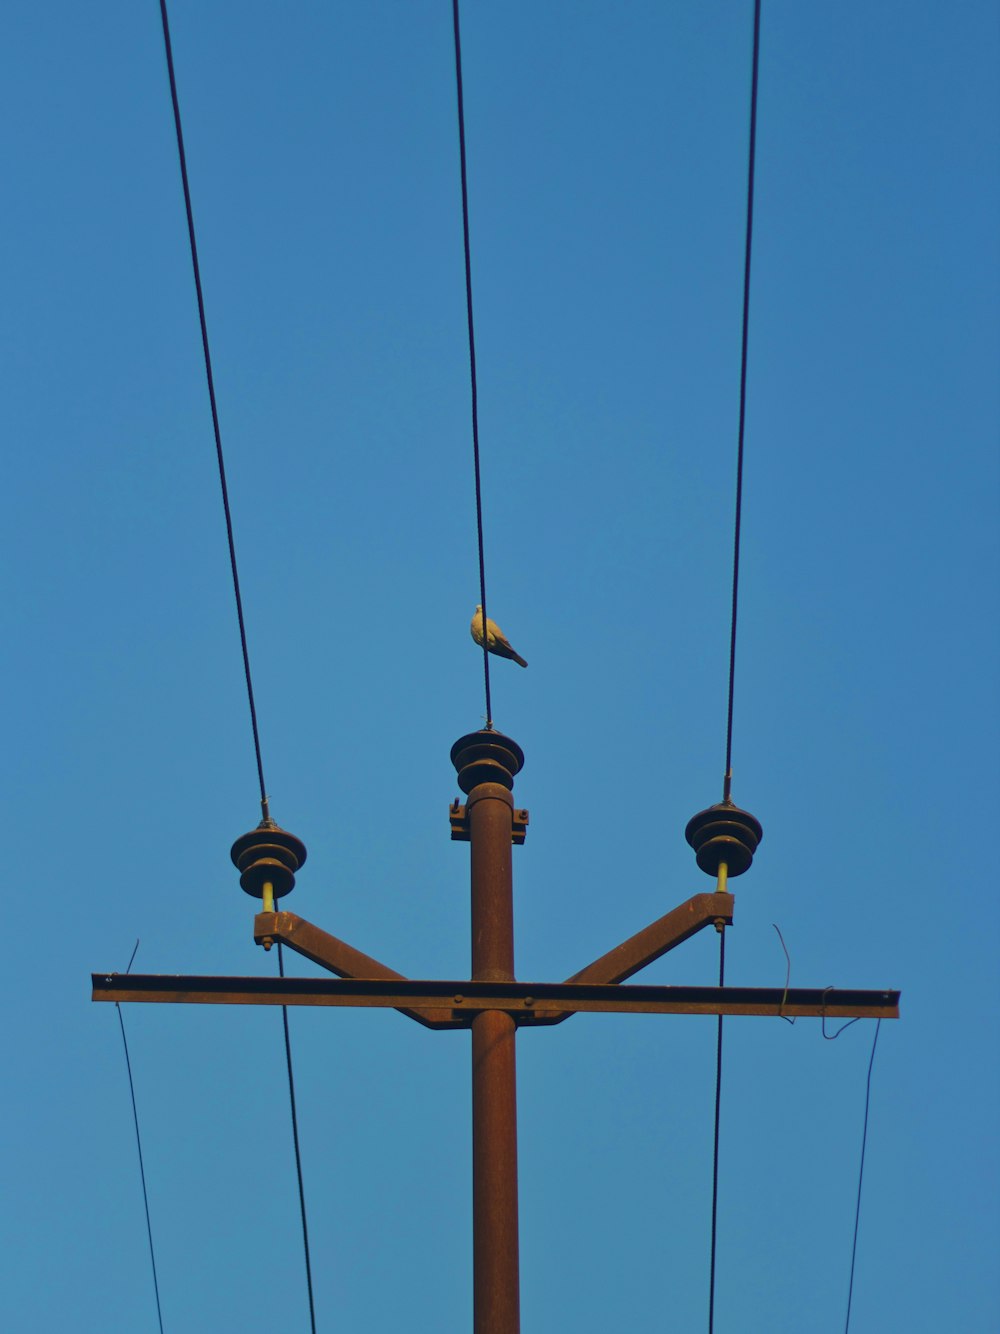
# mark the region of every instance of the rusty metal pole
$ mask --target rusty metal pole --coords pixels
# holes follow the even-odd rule
[[[519,1277],[515,1021],[509,1013],[486,1010],[472,1021],[474,1334],[519,1334]],[[471,849],[472,980],[505,981],[514,980],[512,854],[514,819],[512,791],[514,776],[523,765],[523,754],[517,744],[497,732],[484,731],[461,738],[451,750],[460,786],[467,795],[466,820]]]

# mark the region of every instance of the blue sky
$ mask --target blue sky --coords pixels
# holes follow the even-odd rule
[[[779,986],[789,945],[793,985],[901,987],[903,1020],[882,1026],[875,1072],[852,1332],[997,1329],[997,896],[991,891],[997,807],[1000,19],[989,1],[823,5],[764,0],[733,795],[765,829],[727,944],[728,981]],[[9,4],[0,17],[5,283],[1,324],[6,459],[4,696],[10,928],[1,1309],[8,1329],[137,1331],[156,1328],[125,1069],[114,1010],[89,1002],[89,972],[134,964],[139,972],[270,973],[227,850],[258,818],[256,782],[156,4]],[[710,888],[682,837],[686,819],[721,795],[752,4],[510,2],[462,6],[489,607],[531,667],[495,666],[494,715],[528,756],[515,793],[532,814],[527,844],[515,853],[518,976],[562,979],[689,895]],[[170,11],[268,785],[276,818],[306,841],[310,855],[288,907],[415,978],[468,973],[467,849],[448,841],[452,741],[482,724],[481,664],[467,632],[478,591],[450,8],[445,2],[173,4]],[[706,1327],[714,1050],[711,1020],[587,1015],[519,1039],[523,1330],[528,1334]],[[378,1011],[291,1013],[319,1327],[463,1331],[471,1309],[468,1041]],[[198,1334],[308,1328],[279,1014],[276,1010],[135,1006],[126,1011],[167,1330]],[[717,1331],[842,1330],[871,1024],[824,1043],[816,1024],[744,1019],[726,1025]],[[712,983],[718,945],[706,933],[646,971],[645,981]]]

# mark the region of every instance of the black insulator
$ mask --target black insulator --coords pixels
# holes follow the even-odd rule
[[[726,862],[729,877],[738,876],[749,868],[762,835],[762,825],[753,815],[737,807],[730,801],[724,801],[696,814],[686,825],[685,837],[695,851],[698,866],[710,876],[717,876],[721,862]]]
[[[245,892],[263,899],[265,882],[272,884],[274,897],[279,898],[289,893],[295,886],[295,873],[307,859],[306,846],[294,835],[280,828],[273,820],[265,819],[253,830],[237,839],[231,848],[231,859],[241,872],[240,883]]]
[[[451,760],[458,773],[458,783],[463,792],[469,794],[478,784],[495,782],[512,791],[515,776],[524,765],[524,755],[519,745],[511,739],[491,729],[486,729],[462,737],[451,747]]]

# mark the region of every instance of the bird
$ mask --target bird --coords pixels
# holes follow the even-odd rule
[[[486,622],[487,640],[486,645],[488,652],[514,661],[526,669],[528,664],[512,647],[506,637],[494,621],[487,617]],[[470,628],[471,636],[477,644],[483,646],[483,616],[481,604],[477,604]]]

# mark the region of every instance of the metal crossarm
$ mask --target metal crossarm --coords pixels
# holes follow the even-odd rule
[[[503,1010],[524,1026],[551,1023],[566,1014],[584,1012],[777,1016],[823,1018],[898,1018],[900,993],[894,989],[870,990],[627,985],[582,983],[546,983],[380,979],[347,979],[93,974],[94,1001],[367,1007],[441,1011],[450,1010],[452,1027],[465,1027],[476,1013]]]

